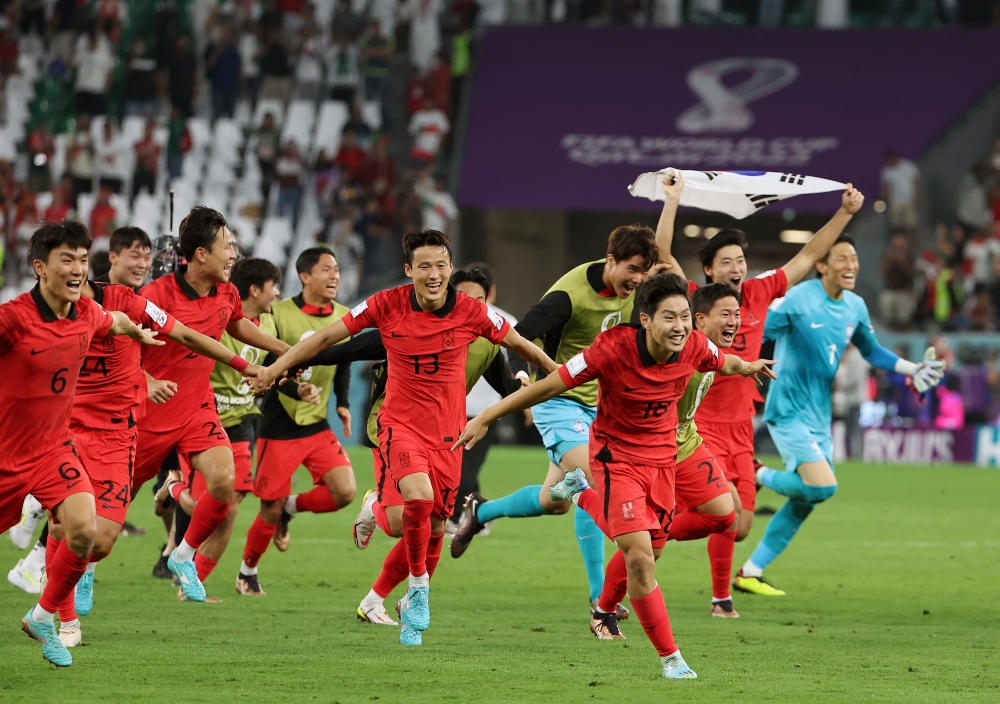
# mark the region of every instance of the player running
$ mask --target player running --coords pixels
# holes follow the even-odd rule
[[[831,390],[842,352],[852,342],[872,366],[912,377],[912,386],[921,394],[937,386],[943,377],[945,362],[934,358],[934,347],[928,348],[922,363],[907,362],[878,344],[864,300],[853,292],[860,265],[852,237],[841,235],[823,259],[815,265],[821,277],[801,284],[773,304],[765,327],[765,337],[776,342],[775,353],[780,379],[769,388],[763,416],[787,471],[761,467],[757,473],[758,482],[789,498],[769,522],[762,539],[737,576],[736,587],[763,581],[763,570],[782,553],[816,505],[832,497],[837,489],[832,456],[831,419]]]
[[[356,489],[353,467],[326,419],[331,394],[335,395],[337,412],[348,438],[351,434],[351,417],[349,409],[350,364],[314,365],[306,368],[299,378],[304,383],[287,382],[265,396],[260,434],[257,444],[257,472],[252,491],[261,501],[259,513],[248,530],[242,563],[235,584],[237,593],[259,597],[265,594],[258,581],[258,563],[281,524],[287,542],[287,520],[299,512],[325,513],[336,511],[354,501]],[[277,338],[294,345],[344,317],[349,309],[334,301],[340,281],[339,267],[333,252],[324,246],[303,250],[295,263],[303,288],[301,294],[274,304],[270,319]],[[309,469],[315,488],[299,495],[292,494],[292,477],[301,464]]]
[[[96,518],[93,486],[70,433],[70,417],[79,375],[93,338],[126,335],[146,345],[163,345],[148,331],[138,327],[121,312],[108,313],[93,301],[81,295],[85,285],[91,236],[79,223],[44,223],[30,239],[28,258],[38,282],[34,289],[0,306],[0,358],[11,383],[0,385],[0,531],[17,524],[25,496],[30,492],[63,528],[65,539],[57,548],[48,568],[48,580],[39,601],[22,619],[22,630],[41,643],[43,656],[57,666],[71,666],[73,657],[59,639],[54,623],[54,614],[71,593],[88,564],[96,535]]]
[[[262,372],[255,386],[264,389],[288,370],[305,362],[324,349],[368,327],[379,328],[386,349],[389,369],[385,400],[378,417],[378,440],[387,466],[385,474],[403,498],[402,525],[409,577],[408,590],[401,604],[401,621],[418,632],[428,629],[430,622],[427,552],[431,535],[442,535],[455,503],[455,491],[461,478],[461,454],[450,451],[465,421],[466,363],[469,345],[478,337],[500,344],[546,371],[553,371],[556,364],[484,305],[449,286],[453,265],[449,238],[441,232],[430,230],[404,235],[405,273],[414,283],[379,292],[330,325],[302,341]]]
[[[606,534],[615,541],[625,558],[629,598],[639,620],[661,658],[662,676],[669,678],[688,679],[697,677],[682,657],[674,641],[664,600],[654,574],[654,565],[663,548],[674,511],[674,481],[676,465],[677,403],[694,371],[753,377],[762,372],[774,377],[766,367],[770,360],[746,362],[734,355],[725,355],[706,337],[692,328],[686,281],[674,274],[662,274],[651,278],[637,291],[640,325],[619,325],[599,334],[591,346],[570,359],[553,374],[499,402],[469,422],[455,446],[474,444],[496,419],[554,397],[586,382],[599,381],[598,411],[590,429],[589,462],[596,489],[589,494],[600,508],[596,513]],[[552,488],[559,500],[581,500],[581,491],[588,486],[583,470],[577,468]]]
[[[146,371],[156,378],[177,383],[177,393],[165,403],[146,406],[146,415],[139,424],[138,451],[134,470],[133,493],[159,473],[162,461],[174,447],[206,481],[207,491],[197,503],[186,534],[168,560],[168,567],[179,577],[184,595],[192,601],[205,601],[206,595],[193,560],[197,549],[226,518],[234,490],[235,466],[230,442],[219,418],[209,380],[213,366],[210,359],[200,357],[171,342],[153,352],[142,355]],[[146,285],[139,293],[189,327],[218,341],[224,332],[253,347],[281,355],[289,345],[266,334],[244,316],[239,291],[228,279],[237,255],[224,216],[208,207],[198,206],[179,225],[179,242],[187,265]]]

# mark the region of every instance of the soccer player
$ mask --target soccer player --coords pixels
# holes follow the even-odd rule
[[[54,624],[54,616],[85,570],[95,541],[96,521],[93,488],[69,430],[71,411],[80,371],[93,337],[127,335],[144,344],[162,344],[151,333],[136,326],[121,312],[108,313],[90,299],[80,297],[85,284],[91,238],[85,227],[76,223],[45,223],[32,235],[27,257],[38,282],[34,289],[0,306],[0,356],[9,379],[17,382],[0,385],[0,528],[4,531],[19,522],[24,497],[30,492],[63,528],[65,539],[53,556],[48,571],[48,580],[38,603],[22,619],[22,630],[41,643],[43,656],[57,666],[71,666],[73,658],[59,639]]]
[[[779,269],[768,271],[747,280],[746,237],[742,231],[727,228],[717,234],[698,252],[706,282],[724,282],[732,284],[741,294],[741,327],[734,340],[732,352],[747,361],[759,357],[768,305],[806,276],[818,260],[823,257],[863,204],[863,195],[848,183],[838,211],[792,259]],[[734,542],[744,540],[753,524],[756,494],[753,434],[754,399],[758,398],[754,383],[735,377],[716,380],[698,408],[695,417],[700,434],[714,451],[728,480],[736,486],[741,504],[736,532],[728,531],[712,534],[707,542],[713,579],[713,603],[732,602],[730,587]],[[657,242],[662,256],[672,272],[685,276],[680,266],[670,253],[675,215],[684,184],[682,175],[678,174],[675,182],[663,181],[665,200],[657,230]],[[767,593],[774,589],[762,581],[742,583],[742,587],[757,593]],[[697,285],[690,281],[692,292]]]
[[[933,346],[919,364],[902,359],[878,344],[865,302],[853,292],[860,265],[852,237],[842,234],[823,259],[815,265],[821,277],[798,285],[772,306],[765,328],[765,337],[775,341],[779,379],[769,387],[763,418],[785,464],[785,472],[763,467],[757,471],[757,481],[789,499],[769,521],[762,540],[736,576],[736,588],[763,581],[763,570],[782,553],[816,505],[832,497],[837,489],[832,456],[831,419],[831,390],[842,352],[852,342],[872,366],[912,377],[912,386],[921,394],[938,385],[943,376],[945,361],[935,359]]]
[[[430,622],[427,552],[431,535],[442,535],[456,499],[455,491],[461,476],[461,454],[449,452],[465,423],[466,363],[469,344],[478,337],[500,344],[549,373],[556,367],[550,359],[483,304],[448,286],[452,271],[450,240],[441,232],[432,230],[404,235],[405,273],[414,283],[376,293],[339,320],[300,342],[259,375],[256,388],[267,387],[287,370],[312,358],[320,351],[369,326],[380,329],[391,372],[387,378],[385,400],[378,417],[378,440],[387,465],[386,476],[399,490],[403,500],[402,528],[410,582],[400,610],[402,623],[419,632],[428,629]]]
[[[558,363],[564,363],[590,345],[599,333],[633,317],[633,291],[644,281],[651,266],[657,262],[658,254],[653,231],[637,225],[618,227],[610,234],[606,258],[578,266],[559,279],[538,303],[528,311],[515,328],[525,339],[542,341],[544,351]],[[570,502],[550,500],[549,487],[562,479],[565,473],[579,467],[588,471],[587,450],[589,427],[596,413],[597,383],[588,383],[573,388],[533,409],[534,423],[544,441],[550,461],[544,484],[526,486],[505,497],[487,502],[479,493],[473,493],[466,503],[466,516],[453,538],[450,551],[453,557],[460,557],[487,522],[503,517],[524,517],[564,513],[570,509]],[[600,595],[604,576],[604,537],[589,515],[577,509],[573,523],[588,577],[591,606]]]
[[[696,678],[674,642],[664,601],[654,574],[654,563],[662,551],[673,514],[677,418],[676,405],[694,371],[753,377],[761,372],[774,376],[766,367],[770,360],[746,362],[734,355],[725,355],[700,332],[693,332],[686,282],[674,273],[652,276],[637,292],[641,326],[618,325],[598,335],[590,347],[571,358],[552,375],[508,397],[469,422],[455,446],[472,444],[484,435],[490,423],[507,414],[553,398],[567,390],[595,380],[599,382],[597,414],[590,428],[589,461],[595,489],[590,496],[600,504],[604,527],[623,554],[627,570],[627,589],[635,613],[661,658],[662,676],[669,678]],[[580,500],[581,490],[588,485],[582,469],[569,472],[561,484],[563,492],[552,491],[563,499]]]
[[[147,372],[158,379],[173,381],[177,386],[176,394],[164,403],[146,406],[146,415],[140,422],[133,486],[133,496],[145,482],[158,475],[162,461],[174,447],[205,480],[208,492],[198,501],[184,538],[168,559],[168,567],[179,577],[184,595],[191,601],[205,601],[206,594],[194,563],[195,550],[225,521],[235,485],[235,466],[229,438],[219,419],[209,379],[213,368],[212,360],[190,353],[182,347],[171,342],[142,358]],[[209,207],[198,206],[180,223],[179,244],[187,263],[172,274],[157,279],[141,289],[140,294],[192,329],[218,341],[224,332],[252,347],[281,355],[289,346],[262,331],[244,316],[239,291],[228,279],[236,257],[232,236],[222,215]]]
[[[260,434],[257,444],[257,471],[252,491],[261,501],[259,514],[248,530],[242,564],[235,582],[236,590],[243,595],[261,596],[265,594],[258,581],[258,563],[275,534],[283,515],[290,517],[300,512],[326,513],[336,511],[354,501],[356,490],[353,466],[330,426],[327,415],[331,394],[335,395],[337,412],[348,438],[351,434],[351,415],[349,409],[350,363],[338,365],[316,365],[308,367],[299,377],[304,383],[301,387],[292,382],[279,386],[265,397]],[[344,317],[348,309],[334,300],[340,281],[339,267],[333,252],[324,246],[303,250],[296,260],[296,269],[303,287],[301,294],[274,304],[270,318],[277,338],[294,345]],[[315,488],[302,494],[292,494],[292,477],[301,464],[309,469]]]

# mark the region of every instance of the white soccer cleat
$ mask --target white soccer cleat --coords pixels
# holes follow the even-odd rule
[[[379,602],[374,605],[366,607],[363,602],[359,606],[356,613],[359,620],[378,625],[399,626],[399,623],[392,619],[387,612],[382,602]]]
[[[353,527],[353,536],[357,549],[365,549],[369,544],[377,526],[375,516],[373,510],[373,506],[378,497],[376,492],[372,488],[365,492],[362,505],[356,518]]]
[[[35,571],[27,558],[23,558],[18,561],[15,567],[8,572],[8,580],[13,586],[17,587],[30,594],[40,594],[42,590],[42,582],[44,571],[44,563]]]
[[[11,542],[20,550],[27,549],[31,542],[33,534],[38,524],[47,515],[41,504],[30,494],[25,497],[22,508],[21,521],[9,530]]]
[[[72,623],[60,626],[58,637],[61,643],[67,648],[71,648],[80,645],[82,641],[82,634],[79,621]]]

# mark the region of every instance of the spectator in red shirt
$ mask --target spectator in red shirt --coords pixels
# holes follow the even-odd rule
[[[143,139],[135,144],[136,158],[136,169],[133,176],[132,195],[133,200],[144,187],[152,195],[155,191],[157,178],[160,147],[154,138],[156,124],[154,120],[147,121]]]
[[[111,189],[107,187],[100,187],[98,198],[91,212],[90,227],[92,237],[96,240],[99,238],[108,238],[114,229],[114,225],[117,214],[115,207],[110,203]]]
[[[65,187],[61,185],[57,185],[52,188],[52,201],[48,208],[44,211],[44,218],[51,222],[61,222],[69,217],[70,207],[66,200],[66,192]]]
[[[50,164],[55,148],[54,140],[45,122],[41,121],[27,138],[27,145],[29,156],[29,167],[27,185],[28,190],[34,193],[49,191],[52,184]]]
[[[365,188],[376,194],[381,194],[395,184],[397,179],[395,164],[388,152],[387,145],[387,139],[381,138],[376,140],[361,169],[358,176],[359,180]]]
[[[344,133],[340,148],[334,160],[334,164],[350,174],[354,179],[359,179],[360,170],[366,158],[366,154],[358,145],[356,134],[352,130]]]

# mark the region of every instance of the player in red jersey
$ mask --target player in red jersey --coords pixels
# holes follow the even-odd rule
[[[146,406],[146,416],[139,422],[138,449],[133,480],[133,493],[159,473],[161,463],[174,447],[188,458],[189,464],[205,478],[208,491],[197,504],[184,538],[168,559],[168,566],[180,579],[182,592],[192,601],[205,601],[206,595],[193,560],[197,548],[224,522],[233,496],[235,480],[234,459],[229,439],[220,421],[209,379],[214,365],[212,360],[192,353],[170,341],[165,346],[142,356],[146,371],[157,379],[175,382],[178,392],[165,403]],[[145,286],[139,293],[192,329],[218,341],[224,332],[251,346],[282,355],[289,346],[263,332],[243,315],[239,291],[228,279],[236,257],[232,236],[221,213],[199,205],[179,225],[179,242],[188,265]]]
[[[700,250],[699,255],[706,281],[731,283],[741,294],[741,327],[731,350],[746,361],[759,357],[767,309],[773,300],[784,295],[787,289],[802,280],[828,251],[863,204],[863,195],[847,183],[840,208],[826,225],[784,266],[747,280],[746,237],[742,230],[723,229]],[[752,382],[735,377],[716,380],[698,409],[695,419],[699,432],[716,454],[728,479],[736,486],[742,504],[736,533],[729,531],[710,535],[708,546],[712,572],[713,600],[731,600],[729,585],[735,541],[743,541],[752,527],[756,495],[753,431],[754,400],[760,398]],[[685,276],[680,266],[671,254],[674,218],[684,184],[682,176],[677,174],[675,183],[663,180],[665,200],[656,234],[658,248],[670,271]],[[771,595],[775,590],[761,580],[737,575],[734,585],[742,591]],[[698,286],[690,282],[691,292]]]
[[[401,644],[419,644],[419,632],[429,627],[427,548],[431,535],[442,535],[453,509],[461,476],[461,453],[449,452],[465,423],[466,359],[469,344],[480,336],[505,347],[548,372],[556,366],[542,351],[511,329],[509,324],[484,304],[448,286],[453,268],[449,237],[434,230],[404,236],[405,273],[414,283],[377,293],[343,317],[295,345],[287,354],[262,372],[256,385],[265,388],[288,370],[314,357],[317,353],[368,327],[380,329],[390,370],[383,407],[378,416],[380,448],[388,465],[388,475],[403,497],[403,532],[409,576],[409,589],[401,604]]]
[[[70,666],[73,658],[59,639],[54,624],[54,614],[71,592],[85,568],[93,547],[96,530],[94,494],[87,472],[77,453],[69,427],[71,411],[81,367],[93,337],[127,335],[145,344],[160,344],[151,333],[135,326],[123,313],[108,313],[90,299],[81,298],[88,266],[89,232],[79,223],[45,223],[31,237],[28,258],[38,281],[35,288],[0,307],[0,356],[6,376],[16,383],[0,384],[0,532],[18,523],[25,495],[32,494],[63,528],[66,539],[53,556],[46,586],[37,605],[22,619],[22,630],[41,642],[44,657],[58,666]]]
[[[598,335],[592,346],[568,360],[556,373],[510,396],[470,421],[456,444],[470,446],[485,434],[491,421],[542,402],[583,383],[598,379],[599,391],[597,414],[590,431],[590,467],[596,488],[588,492],[584,471],[576,468],[552,489],[553,499],[570,499],[590,514],[625,556],[629,597],[637,617],[660,656],[663,677],[688,679],[698,677],[686,664],[673,639],[664,600],[654,574],[655,561],[663,550],[674,511],[674,479],[676,467],[677,405],[694,371],[754,377],[760,372],[775,376],[766,366],[771,360],[746,362],[734,355],[724,355],[702,332],[693,332],[686,282],[677,275],[666,273],[651,278],[636,290],[641,326],[618,325]]]

